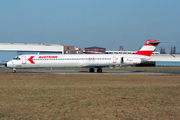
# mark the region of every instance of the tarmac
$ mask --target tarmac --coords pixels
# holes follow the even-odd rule
[[[128,75],[171,75],[180,74],[180,71],[176,70],[172,71],[166,70],[155,71],[151,70],[146,71],[142,70],[132,70],[134,71],[128,70],[121,70],[117,71],[111,70],[105,70],[101,73],[96,73],[98,72],[91,73],[88,71],[72,70],[63,70],[55,71],[51,70],[53,71],[37,71],[37,73],[45,73],[60,74],[105,74],[103,75],[109,74],[107,75],[111,74],[115,74]]]
[[[161,70],[161,69],[159,70],[155,68],[153,69],[148,70],[148,68],[146,71],[146,68],[140,70],[138,69],[134,69],[133,67],[133,70],[129,69],[123,70],[119,69],[121,70],[113,69],[103,69],[103,72],[101,73],[93,72],[95,73],[90,73],[88,70],[84,69],[66,70],[61,69],[61,70],[42,69],[17,69],[17,72],[15,73],[41,73],[58,74],[102,74],[107,75],[112,74],[129,75],[176,75],[180,74],[180,70],[178,69],[171,69],[173,68],[169,69]],[[12,73],[12,70],[10,69],[4,69],[0,68],[0,73]]]

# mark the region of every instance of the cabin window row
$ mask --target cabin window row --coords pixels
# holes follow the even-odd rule
[[[111,58],[60,58],[56,59],[31,59],[35,61],[36,60],[87,60],[91,61],[96,60],[111,60]]]

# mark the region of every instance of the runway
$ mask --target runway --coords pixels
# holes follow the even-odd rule
[[[45,73],[60,74],[105,74],[103,75],[110,74],[115,74],[130,75],[171,75],[180,74],[180,71],[178,70],[172,70],[174,71],[170,70],[105,70],[101,73],[96,73],[98,72],[91,73],[87,70],[88,71],[82,70],[84,71],[80,70],[52,70],[48,71],[35,71],[33,72],[40,73]]]
[[[17,73],[39,73],[62,74],[99,74],[103,75],[102,74],[106,75],[111,74],[130,75],[173,75],[180,74],[180,67],[176,68],[178,67],[163,67],[159,68],[153,67],[154,68],[149,68],[143,67],[145,68],[134,68],[130,69],[132,68],[124,69],[112,69],[114,68],[110,69],[111,68],[107,69],[103,69],[103,72],[101,73],[93,72],[95,73],[91,73],[87,70],[89,69],[59,69],[60,70],[56,69],[55,70],[53,69],[17,69]],[[12,73],[12,70],[10,69],[0,69],[0,73]]]

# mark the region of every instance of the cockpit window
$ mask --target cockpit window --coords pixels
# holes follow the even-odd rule
[[[14,60],[20,60],[20,58],[19,57],[15,57]]]

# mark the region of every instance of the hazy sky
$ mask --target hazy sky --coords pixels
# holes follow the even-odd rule
[[[48,43],[66,45],[73,45],[76,47],[82,48],[94,46],[104,47],[108,50],[118,50],[120,46],[124,46],[124,49],[129,50],[138,50],[144,44],[147,39],[156,39],[162,42],[173,41],[177,41],[173,43],[163,43],[158,46],[157,51],[159,51],[161,47],[165,48],[166,52],[169,53],[171,46],[176,46],[177,48],[176,52],[180,52],[180,42],[179,38],[180,34],[180,0],[0,0],[0,42],[5,43]],[[5,57],[11,59],[7,57],[11,54],[10,53],[4,52],[0,52],[1,57],[4,56],[0,61],[5,60]]]

